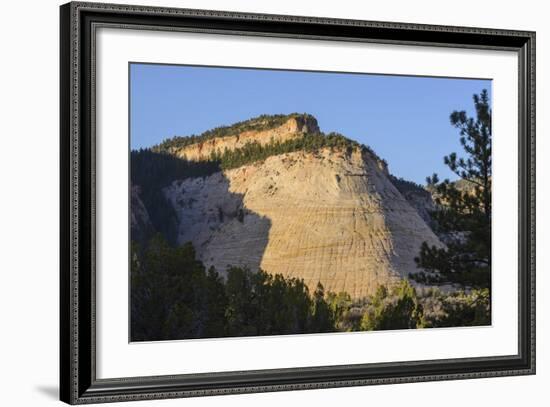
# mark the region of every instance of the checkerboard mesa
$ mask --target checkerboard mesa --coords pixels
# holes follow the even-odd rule
[[[320,282],[329,292],[348,292],[354,299],[374,294],[379,286],[392,286],[418,271],[414,260],[423,242],[439,247],[444,246],[425,220],[427,208],[432,208],[431,195],[420,186],[397,179],[390,174],[387,163],[368,147],[337,133],[323,134],[315,117],[308,114],[291,114],[259,117],[208,131],[199,136],[168,139],[151,150],[157,163],[150,168],[164,168],[166,173],[156,198],[147,190],[161,182],[150,183],[141,194],[156,206],[136,205],[136,213],[144,214],[143,207],[153,211],[153,228],[164,234],[170,234],[173,244],[182,245],[191,241],[199,258],[207,268],[212,266],[223,276],[231,265],[304,280],[312,290]]]

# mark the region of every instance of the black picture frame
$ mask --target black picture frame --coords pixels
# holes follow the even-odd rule
[[[106,4],[73,2],[60,6],[60,144],[61,154],[60,177],[60,233],[60,399],[67,403],[76,404],[304,389],[517,375],[535,374],[535,32],[320,18]],[[519,352],[515,355],[429,361],[399,362],[198,374],[102,379],[96,379],[95,306],[95,141],[94,54],[93,39],[95,28],[103,24],[131,29],[178,30],[245,35],[380,43],[516,51],[519,57],[519,189],[518,193],[519,205]]]

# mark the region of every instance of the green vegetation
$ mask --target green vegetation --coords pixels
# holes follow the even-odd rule
[[[461,290],[447,293],[436,288],[428,288],[416,289],[407,280],[404,280],[392,287],[380,286],[374,295],[352,302],[349,298],[342,304],[341,299],[346,297],[347,293],[333,294],[327,298],[332,307],[335,301],[339,305],[339,312],[336,316],[337,330],[346,331],[381,330],[468,326],[478,326],[491,324],[489,290],[485,289],[468,292]]]
[[[438,234],[443,235],[446,248],[438,248],[424,243],[416,260],[419,267],[427,271],[410,275],[416,281],[432,284],[454,283],[464,287],[489,288],[491,283],[491,110],[487,91],[483,90],[480,95],[473,96],[476,113],[476,119],[468,117],[465,111],[454,111],[450,116],[450,123],[459,130],[461,144],[466,154],[466,158],[458,158],[454,152],[444,158],[445,164],[461,179],[457,182],[451,182],[447,179],[440,183],[437,173],[427,179],[429,187],[434,192],[439,209],[432,213]]]
[[[172,247],[160,236],[153,237],[146,248],[139,248],[136,243],[132,245],[131,264],[131,336],[133,341],[236,336],[266,335],[317,332],[329,332],[333,330],[334,322],[321,284],[312,296],[302,280],[285,278],[280,275],[273,276],[260,270],[254,273],[245,268],[233,267],[228,268],[226,282],[221,279],[213,268],[206,271],[202,263],[195,259],[195,251],[190,243],[177,247]]]
[[[163,238],[157,235],[150,242],[146,250],[141,251],[136,244],[132,244],[131,261],[131,336],[134,341],[205,337],[217,335],[224,326],[219,325],[225,311],[222,303],[218,303],[218,297],[225,295],[219,277],[213,272],[205,272],[204,267],[200,261],[195,260],[195,253],[191,243],[177,248],[170,247]]]
[[[273,139],[268,143],[263,145],[257,142],[250,142],[244,145],[242,148],[213,153],[210,158],[211,162],[219,163],[220,167],[225,170],[242,166],[253,162],[262,161],[271,156],[299,151],[314,152],[322,148],[328,148],[341,150],[349,154],[355,149],[359,148],[370,151],[367,147],[347,138],[341,134],[335,133],[326,134],[308,134],[281,142]]]
[[[262,115],[248,120],[235,123],[231,125],[218,127],[207,131],[199,135],[183,136],[175,136],[162,142],[151,149],[156,152],[166,152],[170,153],[176,150],[190,145],[200,143],[215,138],[234,136],[246,131],[262,131],[278,127],[284,124],[288,119],[302,117],[305,119],[313,119],[313,116],[307,114],[294,113],[286,115],[282,114],[274,115]]]
[[[390,179],[393,185],[404,195],[411,193],[422,194],[429,194],[428,190],[423,186],[412,181],[406,180],[401,177],[396,177],[390,174]]]
[[[364,314],[361,321],[361,326],[362,330],[411,329],[424,326],[423,321],[423,309],[419,302],[415,289],[406,281],[403,281],[390,291],[384,286],[379,287],[376,293],[371,299],[370,306]]]
[[[327,292],[320,283],[312,294],[301,279],[286,278],[281,275],[271,275],[260,270],[253,272],[243,267],[228,267],[225,280],[212,268],[208,272],[197,258],[190,242],[180,247],[172,247],[160,235],[156,235],[143,247],[133,242],[131,257],[131,339],[138,341],[237,336],[247,336],[329,332],[420,328],[429,327],[484,325],[490,323],[489,293],[487,289],[467,293],[462,291],[447,294],[437,289],[424,289],[419,292],[405,280],[390,288],[381,286],[374,295],[353,301],[348,293]]]
[[[475,289],[468,292],[460,290],[447,295],[436,289],[428,289],[421,298],[421,301],[424,305],[424,327],[447,327],[470,326],[482,326],[491,324],[490,300],[490,291],[487,287],[482,289]]]

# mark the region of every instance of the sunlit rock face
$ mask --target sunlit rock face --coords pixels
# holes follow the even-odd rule
[[[193,242],[199,257],[207,267],[214,266],[222,276],[229,265],[246,266],[253,270],[260,268],[270,273],[303,279],[312,291],[319,281],[328,290],[336,292],[345,291],[355,298],[374,293],[379,285],[390,285],[418,270],[414,261],[422,242],[437,246],[442,244],[419,214],[395,187],[390,180],[386,165],[371,153],[357,148],[347,152],[325,148],[315,152],[296,152],[272,156],[263,161],[216,173],[207,177],[175,181],[163,191],[176,213],[178,220],[178,243]],[[287,123],[285,128],[269,130],[282,137],[295,137],[305,126],[318,128],[316,123]],[[234,146],[241,142],[241,137],[231,140]],[[191,151],[189,147],[185,154],[188,159]],[[263,140],[267,136],[255,134]],[[214,139],[218,143],[230,143]]]
[[[251,130],[242,132],[238,134],[225,137],[218,137],[173,150],[172,153],[178,157],[193,161],[209,159],[212,153],[217,152],[222,152],[226,150],[233,150],[244,147],[247,143],[256,142],[264,146],[272,141],[284,142],[294,138],[301,137],[305,134],[315,134],[319,133],[319,128],[316,119],[311,116],[305,115],[303,116],[295,116],[290,117],[280,125],[275,127],[262,130]]]

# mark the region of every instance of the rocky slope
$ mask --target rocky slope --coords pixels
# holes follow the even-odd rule
[[[140,196],[141,192],[141,187],[132,185],[130,189],[130,203],[131,207],[130,220],[130,231],[133,241],[143,241],[149,238],[154,232],[154,228],[152,224],[147,210]]]
[[[156,188],[168,204],[164,210],[175,214],[160,219],[176,219],[176,243],[192,241],[199,257],[207,267],[214,266],[223,277],[228,265],[243,266],[303,279],[312,291],[320,281],[327,290],[337,292],[346,291],[355,299],[374,293],[379,285],[390,285],[418,270],[414,261],[423,242],[438,246],[443,245],[428,226],[426,208],[433,204],[429,196],[405,181],[400,182],[389,174],[386,163],[368,148],[339,136],[329,144],[302,144],[291,152],[278,153],[261,160],[250,159],[246,164],[223,171],[214,166],[200,177],[174,176],[173,181]],[[292,114],[288,116],[266,116],[207,132],[197,137],[169,139],[152,149],[157,160],[150,170],[162,169],[162,157],[175,156],[189,160],[196,166],[206,165],[213,151],[238,150],[252,142],[271,148],[272,140],[281,142],[315,135],[311,140],[317,143],[326,136],[320,132],[316,119],[309,115]],[[151,209],[140,200],[140,185],[133,185],[131,197],[131,226],[132,240],[137,240],[163,229],[150,220]]]
[[[235,150],[243,147],[248,143],[254,142],[264,145],[274,141],[282,142],[308,134],[317,134],[320,132],[317,121],[314,117],[307,115],[291,115],[273,128],[266,123],[260,122],[241,131],[225,131],[232,135],[210,138],[180,148],[176,147],[171,149],[171,153],[181,158],[194,161],[209,159],[212,153],[222,153],[226,150]]]
[[[255,269],[259,267],[270,273],[280,273],[288,277],[303,278],[312,290],[320,281],[326,289],[337,292],[345,291],[355,298],[373,293],[380,284],[390,285],[417,270],[414,260],[423,241],[436,245],[441,243],[418,213],[391,182],[384,167],[369,153],[356,149],[350,153],[323,149],[312,153],[296,152],[269,157],[264,161],[217,173],[207,177],[175,181],[163,191],[178,215],[179,223],[178,243],[193,242],[201,259],[207,267],[214,266],[222,275],[228,265],[246,266]]]
[[[434,223],[433,219],[431,217],[430,212],[436,210],[437,208],[431,193],[422,186],[406,180],[392,176],[389,177],[392,183],[399,191],[411,206],[416,209],[421,218],[433,229]]]

